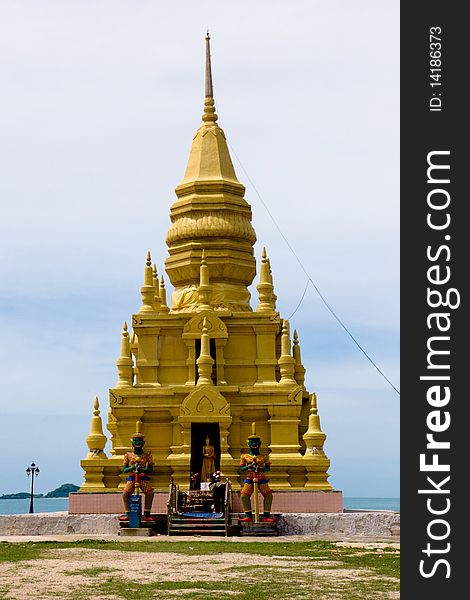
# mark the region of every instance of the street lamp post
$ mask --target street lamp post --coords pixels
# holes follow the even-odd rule
[[[31,485],[30,500],[30,504],[29,513],[34,513],[33,504],[34,482],[34,478],[35,476],[37,477],[39,473],[39,469],[33,461],[31,464],[26,470],[28,477],[31,475]]]

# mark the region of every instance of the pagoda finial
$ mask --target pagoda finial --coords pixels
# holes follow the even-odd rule
[[[94,409],[90,427],[90,432],[86,439],[89,450],[87,457],[87,459],[105,459],[107,458],[104,452],[104,448],[106,444],[107,438],[103,433],[102,424],[99,407],[99,402],[97,397],[95,397],[94,404]]]
[[[133,364],[127,323],[125,321],[123,325],[123,329],[121,341],[121,348],[120,355],[116,363],[118,371],[118,381],[115,388],[131,387],[133,384]]]
[[[210,298],[211,290],[209,278],[209,268],[205,256],[205,250],[203,249],[202,251],[200,269],[200,281],[198,291],[198,311],[211,309],[210,302]]]
[[[281,345],[281,355],[278,361],[281,377],[279,384],[284,385],[296,385],[297,383],[294,378],[295,364],[295,359],[291,356],[290,345],[290,337],[289,324],[288,320],[282,320]]]
[[[165,284],[163,275],[162,274],[160,281],[160,294],[161,306],[160,308],[161,312],[165,312],[167,313],[169,312],[169,308],[167,305],[167,301]]]
[[[202,117],[203,121],[207,124],[214,123],[217,121],[217,115],[215,112],[213,93],[212,72],[211,66],[210,39],[208,30],[205,38],[206,46],[205,76],[205,92],[204,113]]]
[[[205,97],[213,97],[213,93],[212,74],[211,67],[210,44],[210,40],[209,31],[207,30],[205,41],[206,41],[206,54],[205,77]]]
[[[326,439],[326,434],[321,430],[320,421],[320,417],[318,416],[317,401],[317,397],[315,393],[310,394],[310,412],[308,420],[308,428],[306,432],[303,436],[306,446],[305,456],[306,458],[312,455],[324,455],[323,446]]]
[[[200,355],[196,362],[198,369],[198,374],[199,376],[196,385],[213,385],[212,376],[212,369],[214,361],[210,354],[210,338],[208,332],[208,327],[207,318],[204,316],[202,323],[201,348]]]
[[[293,355],[295,362],[295,370],[294,377],[298,384],[304,386],[305,378],[305,367],[303,367],[301,359],[301,352],[300,347],[297,330],[294,330]]]
[[[260,271],[260,279],[259,283],[256,287],[258,291],[259,299],[259,303],[256,309],[256,312],[268,312],[272,313],[275,309],[273,290],[272,277],[270,271],[270,266],[265,247],[263,247]]]
[[[159,312],[161,308],[161,302],[160,293],[159,282],[156,264],[154,264],[153,267],[153,275],[154,299],[155,309],[158,313]]]
[[[275,293],[274,292],[274,287],[273,278],[270,260],[271,259],[267,258],[268,267],[269,275],[269,280],[271,284],[272,288],[271,301],[271,303],[273,310],[276,310],[276,303],[277,297]]]
[[[143,313],[154,312],[154,296],[153,277],[153,273],[151,263],[151,258],[150,251],[148,251],[146,260],[146,264],[144,272],[144,283],[141,289],[142,305],[139,310],[139,313]]]

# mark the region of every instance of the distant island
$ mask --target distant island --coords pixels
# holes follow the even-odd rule
[[[80,487],[70,483],[66,483],[53,490],[49,492],[45,495],[41,494],[34,494],[33,497],[36,498],[67,498],[70,493],[78,491],[79,488]],[[9,494],[4,494],[0,496],[0,500],[7,499],[26,499],[30,498],[30,493],[26,492],[21,492],[17,493]]]
[[[26,492],[21,492],[17,493],[9,494],[4,494],[0,496],[0,500],[5,499],[26,499],[30,498],[30,493]],[[44,497],[43,494],[34,494],[33,497],[36,498],[40,498]]]
[[[47,493],[44,497],[47,498],[67,498],[70,492],[71,493],[79,491],[79,486],[70,483],[66,483],[53,490]]]

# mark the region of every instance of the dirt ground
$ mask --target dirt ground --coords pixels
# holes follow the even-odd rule
[[[98,550],[83,548],[65,548],[44,551],[44,558],[1,564],[0,584],[5,600],[35,600],[79,598],[92,598],[96,600],[120,600],[134,597],[132,583],[145,584],[171,582],[192,582],[189,588],[167,589],[151,593],[148,598],[198,597],[207,599],[238,596],[239,592],[225,588],[221,596],[196,586],[197,582],[216,581],[236,584],[240,582],[242,569],[247,561],[247,556],[236,553],[225,552],[214,555],[186,555],[170,552],[128,552],[116,550]],[[283,556],[281,553],[277,556],[250,555],[248,561],[251,572],[295,577],[297,581],[304,580],[309,589],[306,595],[296,593],[296,598],[327,597],[331,600],[347,598],[343,592],[323,594],[326,585],[332,590],[348,589],[348,583],[361,581],[366,576],[369,582],[373,575],[365,569],[341,568],[341,563],[319,557]],[[114,595],[109,589],[104,594],[95,583],[117,578],[122,582],[123,587]],[[376,597],[392,599],[399,598],[399,593],[389,591]]]

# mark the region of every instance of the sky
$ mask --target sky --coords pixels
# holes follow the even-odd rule
[[[389,378],[399,389],[399,2],[393,1],[240,1],[236,2],[73,1],[0,1],[0,320],[4,342],[0,348],[0,427],[4,469],[0,494],[28,490],[27,466],[34,460],[41,470],[35,489],[44,494],[66,481],[80,485],[94,397],[98,395],[105,422],[108,408],[108,389],[117,382],[116,366],[123,321],[139,308],[146,252],[149,248],[160,272],[167,255],[165,240],[174,189],[182,180],[192,138],[201,121],[204,89],[204,35],[210,29],[215,103],[239,180],[245,184],[257,234],[256,257],[266,245],[273,271],[278,310],[285,319],[295,312],[308,278],[285,242],[285,236],[307,272],[343,322]],[[399,397],[352,342],[311,287],[290,323],[299,333],[308,391],[316,391],[322,427],[327,435],[325,450],[331,460],[330,483],[347,496],[399,496]]]

